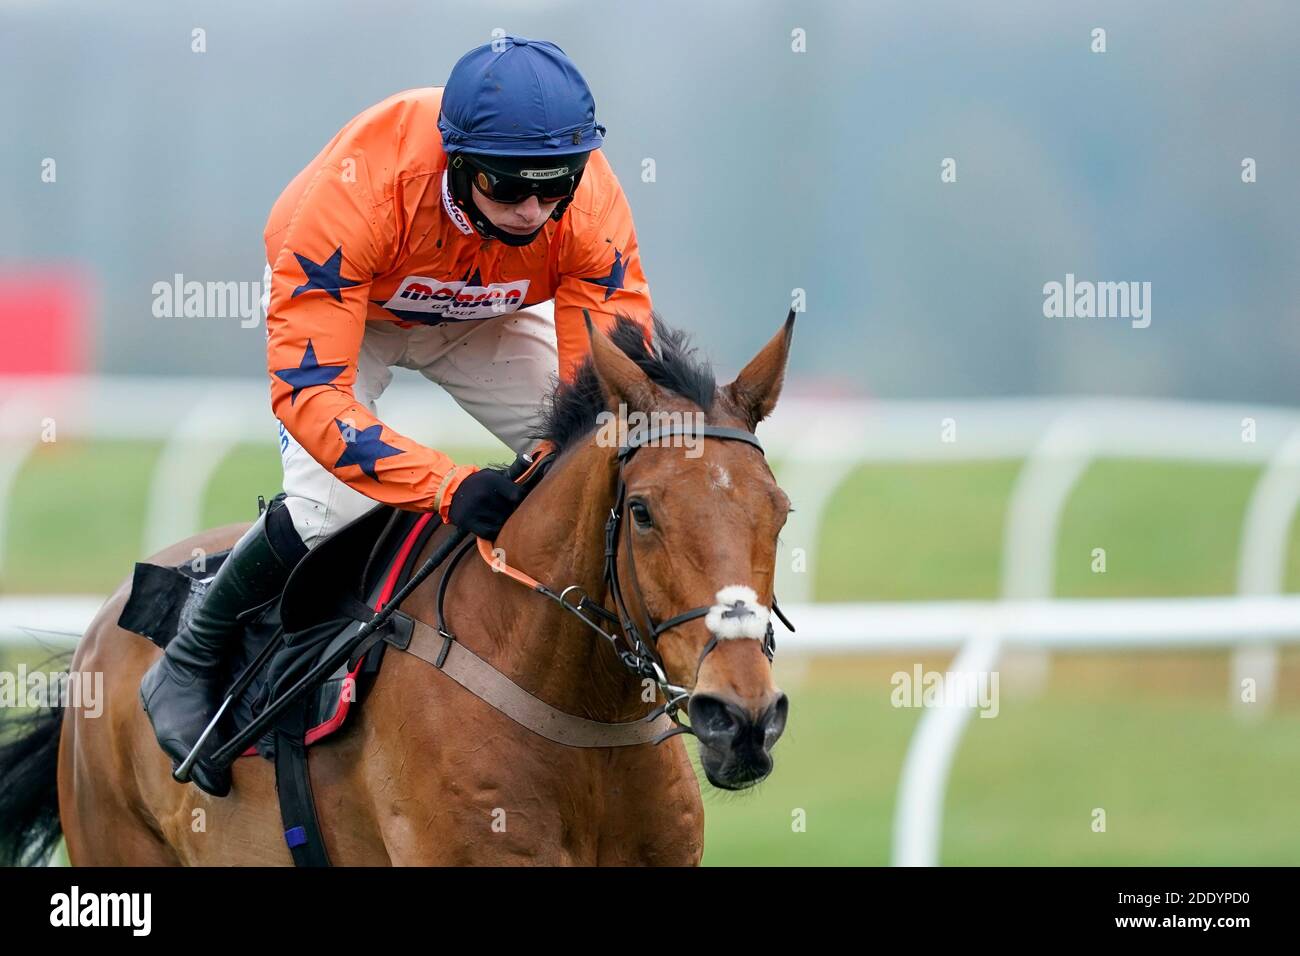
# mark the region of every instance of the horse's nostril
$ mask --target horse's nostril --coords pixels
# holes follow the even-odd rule
[[[758,725],[763,735],[763,747],[766,751],[773,746],[783,733],[786,725],[789,707],[788,698],[784,693],[780,693],[776,699],[764,712],[760,717]]]
[[[688,710],[693,730],[702,740],[712,743],[724,743],[734,739],[740,732],[742,727],[741,716],[733,706],[718,698],[705,694],[698,694],[691,697]]]

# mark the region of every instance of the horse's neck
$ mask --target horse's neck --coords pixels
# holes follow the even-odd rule
[[[487,655],[493,665],[552,706],[591,719],[617,722],[643,716],[649,707],[640,697],[641,684],[622,667],[609,643],[553,602],[496,572],[471,555],[453,580],[447,596],[447,614],[452,631],[472,649]],[[579,584],[595,603],[604,599],[604,529],[616,488],[611,451],[592,444],[569,451],[552,467],[552,473],[530,494],[495,544],[501,559],[557,591]]]

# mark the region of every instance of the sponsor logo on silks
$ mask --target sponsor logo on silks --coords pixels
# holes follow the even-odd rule
[[[465,280],[453,280],[447,281],[420,276],[408,276],[403,279],[396,292],[382,307],[400,316],[428,323],[426,316],[433,316],[440,320],[457,320],[489,318],[518,310],[524,303],[530,283],[528,279],[483,285],[470,284]]]
[[[463,235],[473,235],[473,229],[464,214],[452,199],[449,186],[447,170],[444,170],[442,185],[442,200],[444,208],[452,222]]]

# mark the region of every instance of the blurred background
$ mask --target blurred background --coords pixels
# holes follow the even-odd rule
[[[608,133],[605,149],[631,203],[655,304],[730,376],[772,335],[793,300],[802,306],[785,403],[760,433],[798,512],[783,536],[777,588],[800,631],[781,638],[777,677],[793,700],[771,780],[739,797],[707,791],[706,864],[1300,864],[1300,653],[1300,532],[1292,528],[1300,487],[1300,401],[1296,395],[1299,184],[1284,164],[1300,153],[1300,7],[1288,2],[904,3],[342,2],[0,2],[0,658],[33,667],[154,549],[205,526],[250,518],[281,480],[264,374],[264,327],[237,317],[156,317],[156,282],[261,282],[264,220],[281,189],[353,115],[399,89],[442,84],[455,59],[499,30],[557,41],[584,70]],[[430,386],[399,373],[384,420],[463,459],[496,460],[502,451]],[[1127,318],[1046,318],[1043,286],[1066,278],[1150,284],[1150,326],[1136,329]],[[896,673],[998,672],[999,714],[892,705]]]

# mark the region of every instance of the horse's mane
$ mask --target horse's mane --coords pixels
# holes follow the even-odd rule
[[[653,318],[653,343],[647,346],[641,325],[623,315],[617,316],[609,335],[613,343],[637,364],[654,383],[693,403],[706,413],[711,410],[716,392],[716,383],[713,371],[707,360],[698,358],[686,332],[667,326],[656,312]],[[561,451],[594,430],[597,424],[597,415],[609,407],[589,356],[580,366],[572,382],[559,382],[545,403],[540,424],[532,437],[552,441]]]

